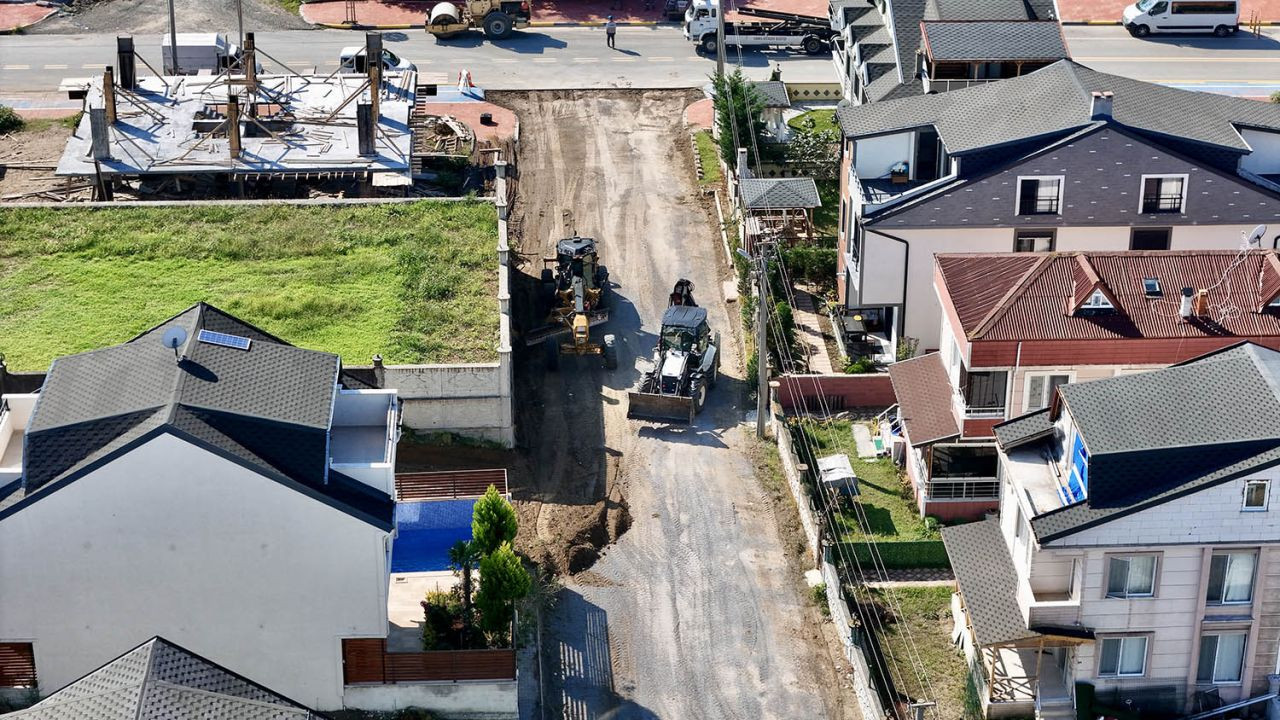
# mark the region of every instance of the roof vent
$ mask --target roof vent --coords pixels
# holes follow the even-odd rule
[[[245,337],[201,329],[198,334],[198,340],[201,342],[214,345],[247,351],[250,347],[251,340]]]
[[[1184,287],[1181,292],[1181,297],[1179,314],[1184,319],[1189,319],[1193,314],[1193,297],[1195,293],[1193,288],[1189,287]]]
[[[1091,118],[1094,120],[1110,120],[1113,116],[1113,105],[1114,93],[1109,91],[1093,91],[1091,94]]]

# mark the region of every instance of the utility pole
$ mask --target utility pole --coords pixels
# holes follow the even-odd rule
[[[178,57],[178,46],[176,28],[176,18],[174,6],[174,0],[168,0],[169,23],[171,47],[171,71],[173,75],[179,75],[180,71]]]
[[[723,81],[726,48],[725,39],[724,0],[719,0],[712,8],[716,14],[717,20],[717,55],[716,59],[717,67],[716,73],[718,78]]]
[[[245,38],[244,33],[243,23],[242,4],[243,0],[236,0],[236,5],[239,40],[239,46],[243,51]]]

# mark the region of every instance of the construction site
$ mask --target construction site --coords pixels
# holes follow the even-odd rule
[[[117,37],[116,62],[90,78],[65,78],[59,90],[83,102],[83,112],[61,125],[6,136],[0,154],[0,202],[122,200],[365,198],[455,196],[492,192],[494,158],[515,141],[515,115],[485,101],[483,89],[474,86],[464,71],[455,83],[445,75],[424,75],[383,48],[382,35],[366,33],[364,45],[346,49],[338,69],[322,75],[313,68],[291,68],[256,45],[253,33],[245,33],[243,48],[233,46],[203,64],[193,60],[192,47],[218,47],[219,34],[179,35],[164,49],[160,72],[135,50],[132,37]]]

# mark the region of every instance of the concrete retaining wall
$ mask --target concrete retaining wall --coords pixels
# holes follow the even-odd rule
[[[501,681],[436,682],[428,683],[403,683],[372,685],[349,685],[344,688],[344,704],[346,708],[374,711],[389,712],[411,707],[424,708],[444,718],[464,720],[513,720],[519,716],[517,680]]]

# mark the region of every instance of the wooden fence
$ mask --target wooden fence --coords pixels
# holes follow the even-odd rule
[[[514,649],[437,651],[409,653],[387,653],[385,639],[375,638],[342,639],[344,684],[383,684],[417,682],[437,682],[481,680],[514,680],[516,676],[516,662]]]
[[[489,486],[493,484],[502,495],[509,496],[506,469],[488,469],[486,470],[430,472],[397,473],[395,477],[397,501],[419,501],[466,498],[483,496]]]

